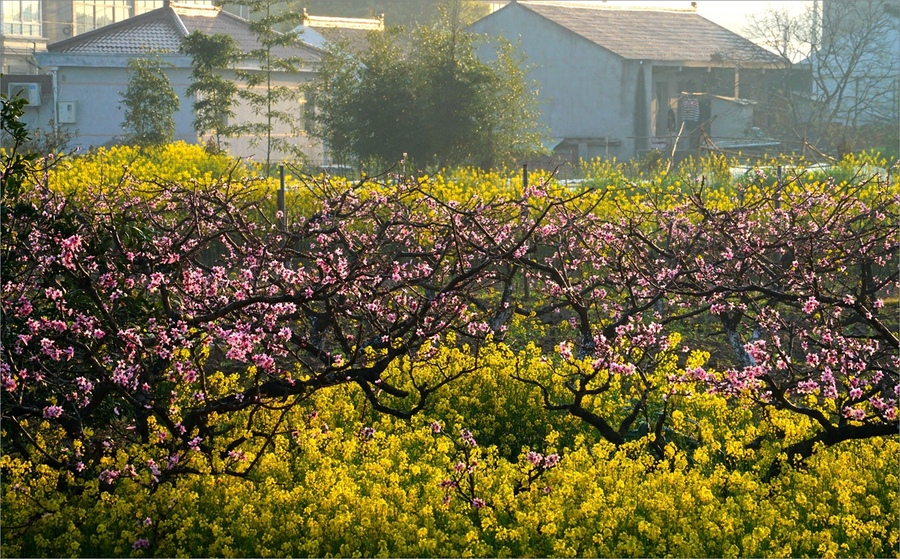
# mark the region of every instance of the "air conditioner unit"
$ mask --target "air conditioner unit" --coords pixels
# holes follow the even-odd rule
[[[8,84],[8,97],[11,99],[18,97],[24,98],[29,106],[37,106],[41,105],[41,87],[39,83],[30,83],[12,82]]]

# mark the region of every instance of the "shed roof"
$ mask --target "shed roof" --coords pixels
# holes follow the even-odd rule
[[[690,10],[660,8],[648,9],[620,8],[581,3],[551,2],[514,2],[503,9],[518,5],[543,17],[626,59],[648,60],[696,65],[700,63],[712,66],[732,66],[737,62],[746,65],[776,66],[783,62],[780,57]]]
[[[183,37],[194,31],[210,34],[223,34],[231,36],[237,41],[239,49],[245,52],[260,48],[260,44],[250,29],[248,21],[213,6],[180,5],[172,3],[164,7],[135,16],[47,46],[47,52],[79,54],[144,54],[148,52],[178,53]],[[278,47],[273,50],[273,55],[281,57],[300,57],[306,60],[318,60],[320,51],[308,45],[299,45],[295,47]]]

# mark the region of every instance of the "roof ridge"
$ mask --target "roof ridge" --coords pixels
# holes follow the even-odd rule
[[[189,34],[188,30],[175,6],[169,3],[163,8],[168,10],[176,27],[183,37],[185,37]]]
[[[383,30],[384,26],[384,19],[383,15],[377,18],[359,18],[336,16],[310,15],[304,7],[303,14],[303,23],[304,27],[335,28],[377,30]]]
[[[525,5],[543,5],[569,8],[599,10],[616,11],[637,11],[694,14],[699,15],[696,9],[692,8],[665,7],[663,6],[632,6],[600,4],[590,4],[576,1],[556,0],[521,0],[517,3]]]
[[[171,2],[170,1],[169,6],[175,13],[179,15],[207,17],[216,17],[222,10],[220,6],[202,5],[185,3]]]

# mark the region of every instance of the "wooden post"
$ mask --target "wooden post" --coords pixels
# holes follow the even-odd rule
[[[279,228],[283,233],[287,228],[287,221],[285,203],[285,177],[284,166],[283,164],[279,166],[280,174],[280,187],[278,192],[277,203],[278,212],[280,213],[279,222]]]

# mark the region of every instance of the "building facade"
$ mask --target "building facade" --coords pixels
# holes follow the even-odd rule
[[[725,120],[748,122],[747,112],[753,104],[741,102],[748,97],[752,100],[760,75],[784,68],[783,60],[744,38],[704,18],[691,9],[629,9],[605,7],[601,4],[515,1],[474,23],[469,30],[493,37],[501,37],[518,46],[531,70],[529,77],[536,81],[544,123],[553,137],[552,149],[572,161],[597,157],[629,159],[654,148],[695,149],[700,126],[717,119],[719,129],[734,135],[736,125]],[[713,106],[728,107],[727,114],[715,115],[710,112]],[[740,130],[749,137],[753,125]],[[729,98],[735,101],[723,104],[720,98]],[[490,58],[490,48],[482,54]]]
[[[163,7],[48,45],[46,50],[35,54],[36,63],[45,74],[4,76],[4,84],[8,89],[34,83],[41,92],[25,109],[24,119],[32,128],[53,129],[73,138],[71,147],[88,148],[116,143],[121,139],[124,110],[121,104],[121,94],[128,86],[129,59],[152,56],[160,59],[171,84],[180,100],[180,107],[175,116],[175,139],[194,143],[206,141],[193,128],[193,99],[185,93],[191,79],[192,59],[179,53],[182,39],[192,31],[232,36],[245,53],[259,47],[247,21],[213,6],[167,4]],[[297,117],[292,126],[275,123],[272,135],[299,148],[310,162],[323,163],[322,144],[308,136],[303,126],[307,108],[301,101],[293,100],[274,108]],[[313,78],[322,51],[309,45],[302,44],[294,47],[279,47],[272,52],[275,56],[301,59],[297,72],[272,72],[272,84],[297,89]],[[264,138],[247,134],[228,140],[229,153],[258,160],[268,160]],[[264,118],[253,107],[237,102],[233,124],[261,123]],[[223,77],[239,82],[233,70],[260,71],[256,62],[247,59],[238,66],[223,72]],[[269,153],[274,160],[289,157],[287,153]]]

